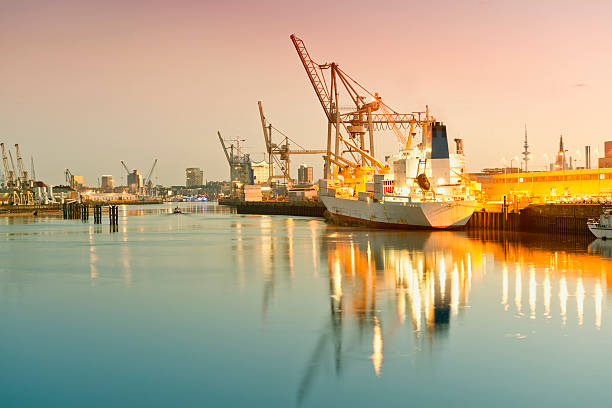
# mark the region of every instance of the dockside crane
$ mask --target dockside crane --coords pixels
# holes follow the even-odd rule
[[[369,91],[347,74],[335,63],[317,64],[311,57],[303,41],[293,34],[290,37],[326,116],[328,124],[327,145],[325,160],[325,178],[336,178],[341,171],[345,178],[356,177],[364,171],[372,170],[382,174],[389,172],[390,168],[375,158],[374,143],[374,131],[383,130],[392,130],[395,134],[402,150],[410,149],[414,132],[420,127],[423,137],[423,148],[435,119],[429,115],[429,111],[403,114],[397,112],[384,103],[378,93]],[[352,107],[342,113],[340,101],[341,97],[350,101]],[[407,130],[406,134],[402,133],[401,129]],[[374,113],[381,109],[382,113]],[[332,138],[332,130],[336,132]],[[368,136],[367,142],[365,136],[367,132]],[[332,172],[332,163],[335,167]]]
[[[15,144],[15,148],[17,160],[18,170],[18,176],[21,180],[21,185],[25,187],[29,185],[28,174],[24,169],[23,162],[18,144]]]
[[[151,177],[156,166],[158,160],[159,159],[155,158],[152,166],[147,176],[144,184],[147,189],[149,189],[151,195],[153,188],[152,183],[150,180]]]
[[[262,101],[258,101],[259,110],[264,138],[266,146],[266,150],[268,154],[269,176],[267,183],[270,184],[274,178],[278,178],[285,179],[287,184],[291,187],[292,181],[290,173],[290,156],[294,154],[306,155],[319,154],[326,154],[326,150],[312,150],[305,149],[282,132],[269,123],[264,115]],[[282,141],[279,143],[274,143],[272,138],[273,130],[282,135]],[[283,175],[277,176],[273,174],[273,166],[274,162],[278,165]],[[299,149],[290,149],[290,142],[299,147]]]
[[[251,184],[253,176],[250,164],[250,159],[248,155],[242,155],[240,149],[240,143],[246,140],[237,138],[224,140],[219,130],[217,134],[230,168],[230,178],[232,185],[232,195],[234,195],[238,192],[236,190],[243,184]],[[226,145],[225,141],[234,142],[229,146]]]
[[[21,187],[21,183],[18,174],[16,174],[15,165],[11,151],[10,150],[8,151],[11,165],[13,178],[14,183],[14,187],[19,188]]]
[[[72,189],[76,190],[77,186],[75,181],[74,176],[69,169],[66,168],[65,171],[65,179],[67,183]]]
[[[121,160],[121,163],[123,167],[126,171],[126,172],[129,176],[130,172],[128,168],[123,160]]]
[[[15,187],[14,173],[9,167],[8,158],[6,152],[4,143],[0,143],[0,151],[1,149],[3,167],[4,171],[5,183],[7,187]]]

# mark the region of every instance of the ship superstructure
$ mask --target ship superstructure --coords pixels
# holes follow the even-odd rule
[[[317,64],[311,58],[302,40],[292,34],[291,38],[328,120],[327,145],[324,170],[325,178],[319,183],[319,195],[333,221],[366,224],[384,227],[444,228],[460,227],[466,224],[475,209],[475,202],[471,197],[470,186],[463,175],[464,163],[462,142],[458,138],[456,153],[450,154],[448,144],[446,126],[431,116],[428,107],[425,111],[400,114],[384,103],[378,93],[370,92],[342,70],[336,63]],[[384,163],[376,159],[374,152],[374,131],[387,130],[394,132],[399,144],[398,154],[388,158]],[[413,141],[420,135],[421,142],[413,147]]]

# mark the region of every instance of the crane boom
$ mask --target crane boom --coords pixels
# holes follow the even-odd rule
[[[156,158],[149,172],[144,184],[145,184],[145,186],[149,183],[150,179],[151,176],[157,163],[158,159]]]
[[[227,151],[227,148],[223,139],[220,133],[220,131],[218,131],[218,136],[228,163],[232,166],[232,160],[230,157],[230,156]]]
[[[128,168],[123,160],[121,160],[121,163],[124,168],[129,176],[130,172]]]
[[[271,135],[269,134],[269,130],[267,124],[267,123],[263,110],[262,101],[258,101],[258,104],[261,121],[263,133],[265,141],[267,153],[270,154],[272,149],[271,142]]]
[[[304,43],[301,39],[292,34],[290,37],[299,56],[305,69],[307,74],[327,117],[330,122],[334,122],[335,120],[330,97],[326,86],[318,72],[323,67],[327,67],[324,65],[322,66],[316,63],[312,60]]]
[[[294,154],[324,154],[328,152],[325,150],[309,150],[303,149],[305,150],[291,150],[286,153],[293,155]]]

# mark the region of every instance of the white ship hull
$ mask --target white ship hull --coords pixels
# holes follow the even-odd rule
[[[341,224],[357,224],[385,228],[441,229],[460,228],[466,225],[476,208],[476,202],[471,200],[442,202],[433,201],[419,202],[408,202],[390,201],[382,202],[354,200],[322,195],[320,199],[324,204],[332,221]]]
[[[596,236],[596,238],[607,240],[605,239],[612,239],[612,228],[604,227],[601,226],[597,224],[593,224],[589,223],[588,226],[589,230]]]

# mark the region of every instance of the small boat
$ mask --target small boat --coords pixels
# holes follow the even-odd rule
[[[612,237],[612,208],[606,208],[600,216],[599,220],[593,219],[587,220],[587,225],[590,231],[598,238],[605,240]]]
[[[173,213],[174,214],[182,214],[182,211],[181,210],[178,206],[174,208]]]

